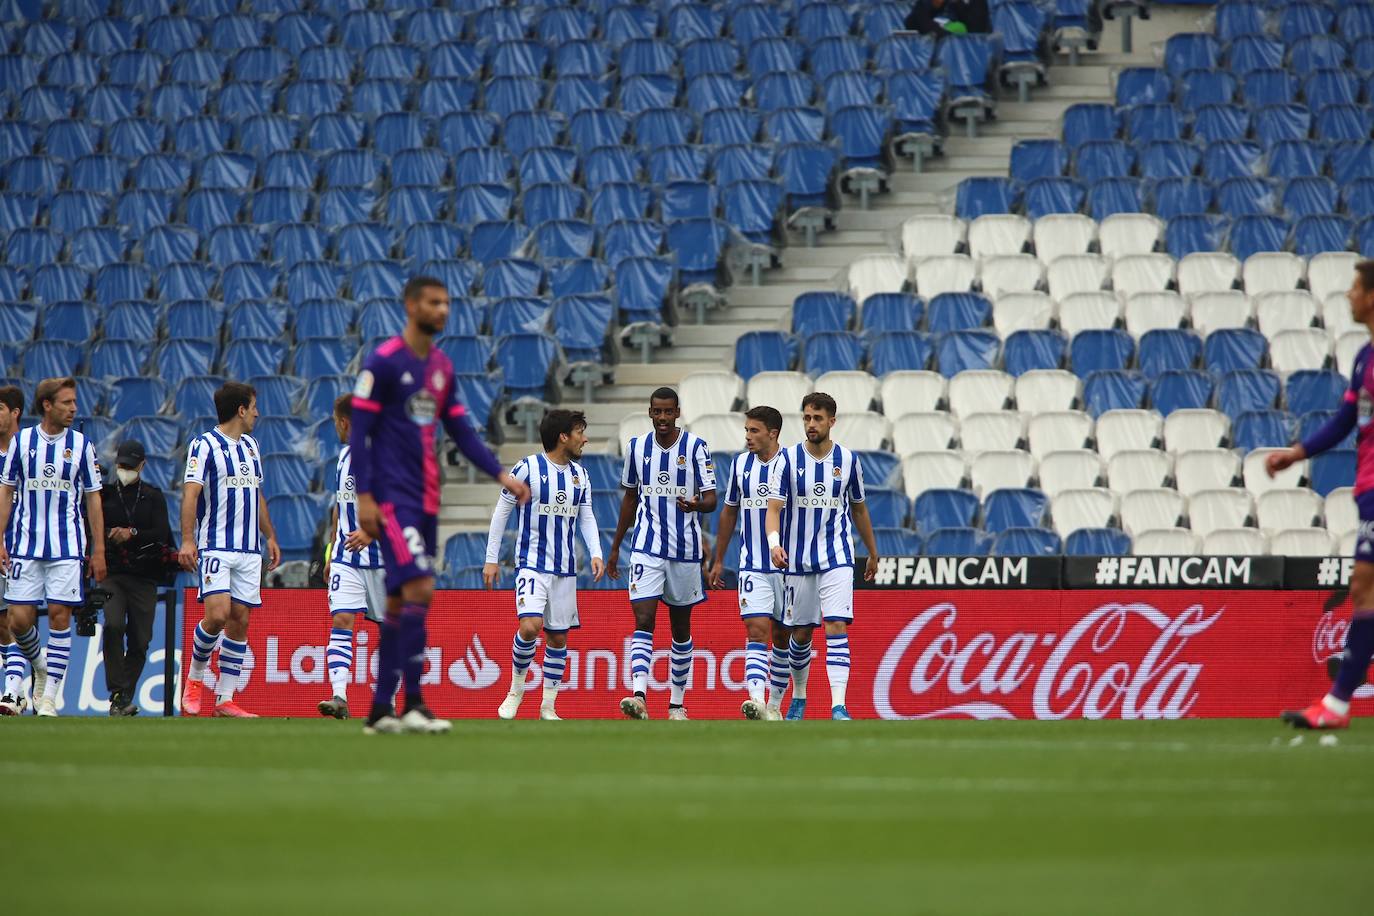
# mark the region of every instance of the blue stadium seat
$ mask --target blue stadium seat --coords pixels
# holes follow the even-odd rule
[[[264,477],[262,487],[263,494],[269,501],[278,496],[297,494],[307,494],[312,489],[311,468],[301,455],[289,452],[276,452],[263,455]]]
[[[1235,422],[1247,411],[1268,410],[1278,402],[1281,386],[1276,373],[1260,369],[1243,369],[1221,374],[1217,392],[1217,407]]]
[[[865,497],[874,527],[897,528],[905,528],[911,504],[901,492],[878,485],[867,485]]]
[[[1299,370],[1290,374],[1285,383],[1284,401],[1289,411],[1296,415],[1302,415],[1314,411],[1333,409],[1341,400],[1349,382],[1334,370]]]
[[[1220,183],[1217,190],[1217,204],[1220,211],[1227,216],[1235,217],[1272,214],[1277,210],[1278,200],[1275,184],[1260,178],[1247,177],[1229,179]]]
[[[247,378],[255,376],[279,373],[285,357],[285,347],[279,340],[267,338],[240,338],[230,342],[225,350],[223,361],[226,374],[233,378]]]
[[[1179,260],[1191,253],[1223,250],[1230,227],[1230,221],[1223,216],[1203,213],[1184,213],[1168,218],[1165,231],[1165,248],[1171,256]],[[1184,188],[1180,193],[1193,193]]]
[[[992,302],[981,293],[965,292],[961,293],[940,293],[928,302],[926,321],[929,332],[939,334],[951,331],[967,330],[982,327],[991,323],[992,313]]]
[[[1190,370],[1198,361],[1202,350],[1202,340],[1191,331],[1178,329],[1154,329],[1141,336],[1139,347],[1139,368],[1147,379],[1154,380],[1166,372]]]
[[[647,321],[654,324],[662,320],[664,306],[670,294],[674,276],[674,267],[668,259],[656,257],[624,257],[616,263],[613,269],[622,323]]]
[[[1150,383],[1150,404],[1164,416],[1181,409],[1206,408],[1212,401],[1212,392],[1217,384],[1210,374],[1193,369],[1166,369]]]
[[[1062,542],[1055,532],[1044,528],[1022,527],[1011,527],[1000,532],[994,538],[992,546],[992,556],[1057,556],[1063,551]]]
[[[804,361],[804,371],[813,376],[818,376],[830,371],[849,371],[863,364],[864,356],[864,342],[858,335],[847,331],[819,331],[813,333],[805,339],[803,347]]]
[[[1100,103],[1077,103],[1070,106],[1065,110],[1062,128],[1062,139],[1070,149],[1074,149],[1087,142],[1098,140],[1111,140],[1116,138],[1120,130],[1120,121],[1118,113],[1111,105]]]
[[[1091,373],[1085,380],[1084,397],[1087,412],[1095,418],[1108,410],[1123,409],[1134,409],[1142,406],[1146,390],[1146,381],[1141,373],[1119,370],[1108,370]]]
[[[285,452],[310,453],[310,439],[305,421],[292,416],[262,416],[256,424],[253,433],[264,453]]]
[[[510,334],[543,332],[547,329],[550,307],[547,300],[532,297],[513,296],[489,301],[490,325],[492,335],[498,338]]]
[[[497,367],[504,375],[506,393],[513,399],[526,398],[545,400],[553,372],[560,358],[557,345],[551,337],[543,334],[512,334],[498,340],[493,357]]]
[[[1256,448],[1286,448],[1293,440],[1295,425],[1292,415],[1280,410],[1262,409],[1242,412],[1235,420],[1235,424],[1232,429],[1232,444],[1244,454]]]
[[[927,369],[930,365],[935,351],[927,335],[914,331],[884,333],[871,343],[869,355],[871,372],[876,376],[881,377],[892,371]]]
[[[1127,177],[1104,179],[1093,184],[1088,193],[1088,213],[1094,220],[1101,221],[1118,213],[1137,213],[1143,211],[1144,186],[1139,179]]]
[[[980,505],[977,496],[969,490],[933,488],[923,491],[914,502],[913,525],[918,532],[929,534],[943,528],[972,527]]]
[[[32,338],[37,327],[38,309],[37,304],[31,301],[5,301],[0,306],[0,338],[7,342],[20,343]]]
[[[48,304],[43,310],[39,335],[41,339],[65,341],[80,344],[84,344],[93,338],[100,323],[101,315],[93,304],[83,301],[61,301]]]
[[[229,312],[229,337],[233,339],[253,339],[257,338],[275,340],[284,337],[290,316],[285,302],[278,300],[259,299],[242,302],[232,307]],[[268,369],[261,373],[247,373],[250,374],[267,374]]]
[[[106,338],[93,345],[89,354],[88,374],[97,379],[110,379],[140,375],[148,362],[152,347],[149,342]]]
[[[1126,116],[1126,136],[1135,143],[1181,140],[1184,134],[1184,123],[1177,109],[1173,105],[1166,104],[1140,104],[1128,110]]]
[[[29,344],[25,350],[22,359],[24,369],[23,378],[36,382],[51,377],[62,377],[75,374],[83,362],[82,349],[77,345],[69,342],[40,340]]]
[[[924,547],[926,555],[937,556],[987,556],[991,551],[993,537],[986,532],[970,527],[949,527],[935,530],[926,537]]]
[[[84,299],[91,286],[91,279],[87,270],[72,264],[45,264],[32,273],[31,295],[34,300],[43,303]]]
[[[1325,216],[1336,212],[1340,209],[1338,189],[1334,182],[1325,177],[1304,177],[1287,180],[1282,193],[1281,208],[1292,220],[1310,216]]]
[[[1094,329],[1081,331],[1074,336],[1070,345],[1070,362],[1075,373],[1084,378],[1092,373],[1104,370],[1125,369],[1135,356],[1135,345],[1130,335],[1120,329]]]
[[[1218,70],[1221,62],[1221,45],[1213,36],[1202,33],[1182,33],[1171,36],[1165,43],[1163,63],[1166,71],[1175,79],[1192,70]]]
[[[785,371],[791,369],[795,358],[795,344],[789,341],[788,336],[776,331],[749,331],[740,336],[736,342],[734,363],[735,371],[741,378],[747,380],[757,373],[767,371]]]
[[[1069,153],[1067,147],[1061,141],[1050,139],[1031,139],[1017,141],[1012,148],[1009,171],[1010,178],[1027,183],[1036,179],[1058,177],[1067,173],[1069,161]]]
[[[1019,186],[1010,179],[990,177],[966,178],[959,182],[956,194],[956,215],[963,219],[971,220],[983,215],[1014,212],[1020,197]]]
[[[889,452],[881,451],[864,450],[855,452],[866,485],[902,490],[902,470],[900,457]],[[728,467],[717,462],[716,467]]]
[[[924,315],[925,305],[922,299],[913,293],[875,293],[868,296],[865,300],[860,318],[860,330],[872,340],[888,332],[897,331],[913,331],[921,325]]]
[[[1352,448],[1337,448],[1316,456],[1310,460],[1308,473],[1311,487],[1319,496],[1326,497],[1335,488],[1352,486],[1355,479],[1356,451]]]
[[[303,561],[309,559],[312,553],[315,532],[322,514],[320,503],[312,496],[301,494],[281,494],[268,499],[268,511],[275,527],[283,561]]]
[[[1231,252],[1242,261],[1259,252],[1284,251],[1292,228],[1286,219],[1274,216],[1242,216],[1233,222],[1229,238]]]
[[[1294,226],[1292,232],[1293,249],[1300,257],[1309,258],[1320,253],[1346,250],[1349,245],[1353,230],[1353,223],[1345,217],[1330,215],[1314,215],[1301,218]]]
[[[994,535],[1010,528],[1036,528],[1044,526],[1049,506],[1049,499],[1042,491],[1029,488],[1005,488],[992,491],[984,496],[983,509],[983,529]]]
[[[922,549],[922,539],[917,533],[899,528],[874,528],[874,536],[880,556],[919,556]],[[862,543],[857,543],[855,546],[858,556],[866,556],[866,550]]]
[[[993,368],[996,364],[1000,349],[1000,339],[994,330],[960,330],[941,335],[936,338],[936,347],[938,371],[947,378],[966,370]]]
[[[1337,413],[1333,408],[1323,410],[1314,410],[1300,415],[1298,420],[1296,438],[1301,441],[1306,439],[1315,433],[1331,419]],[[1338,448],[1347,448],[1352,449],[1356,448],[1357,427],[1352,427],[1344,439],[1338,444]]]
[[[1208,335],[1204,344],[1204,365],[1214,373],[1224,373],[1244,369],[1258,368],[1267,351],[1267,342],[1263,335],[1256,330],[1245,328],[1217,330]]]
[[[1077,180],[1068,178],[1042,178],[1030,182],[1024,189],[1024,214],[1032,220],[1051,214],[1071,214],[1080,212],[1083,207],[1085,198],[1085,190]]]
[[[267,375],[248,378],[247,382],[254,386],[257,393],[258,409],[262,416],[291,416],[297,412],[297,406],[304,394],[305,384],[303,380],[293,376]]]
[[[1081,528],[1070,533],[1064,542],[1063,554],[1071,556],[1125,556],[1131,553],[1132,542],[1130,536],[1118,529],[1102,528]]]
[[[792,333],[804,336],[820,331],[843,331],[851,326],[857,309],[852,297],[844,293],[815,291],[801,294],[794,300],[792,308]]]
[[[1188,179],[1199,169],[1201,161],[1201,152],[1193,144],[1182,141],[1159,141],[1145,144],[1138,152],[1138,163],[1140,175],[1148,179]]]
[[[1013,376],[1019,376],[1028,371],[1058,369],[1063,365],[1066,348],[1065,338],[1060,332],[1049,330],[1018,330],[1009,335],[1005,342],[1004,359],[1006,371]]]

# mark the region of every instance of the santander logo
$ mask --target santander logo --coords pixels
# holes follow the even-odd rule
[[[1017,719],[1008,705],[1011,701],[1037,719],[1089,718],[1176,719],[1187,715],[1198,699],[1196,684],[1204,665],[1186,659],[1183,653],[1191,639],[1211,627],[1225,612],[1223,607],[1210,614],[1197,604],[1173,617],[1146,603],[1103,604],[1061,632],[1014,632],[1000,638],[992,632],[959,632],[957,607],[949,602],[934,605],[907,623],[887,649],[875,674],[874,703],[878,716],[889,719],[919,719],[958,716],[982,719]],[[931,692],[960,698],[960,702],[932,710],[921,708],[920,697]]]

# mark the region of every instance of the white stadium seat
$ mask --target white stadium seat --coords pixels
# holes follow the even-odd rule
[[[1044,264],[1049,264],[1060,256],[1087,253],[1098,233],[1098,225],[1090,218],[1080,214],[1053,214],[1042,216],[1035,221],[1032,233],[1037,257]]]
[[[1177,489],[1187,497],[1201,491],[1232,487],[1240,472],[1240,459],[1229,449],[1199,449],[1176,454],[1174,471]],[[1236,490],[1242,494],[1248,500],[1249,496],[1242,490]]]
[[[1119,451],[1137,449],[1150,449],[1158,446],[1163,437],[1163,419],[1157,411],[1142,409],[1120,409],[1107,411],[1096,418],[1095,433],[1099,452],[1107,462]]]
[[[1010,214],[991,214],[977,217],[969,224],[967,238],[969,254],[978,259],[1004,255],[1016,255],[1024,251],[1031,237],[1032,223],[1024,217]]]
[[[1371,340],[1368,331],[1362,328],[1358,328],[1341,333],[1337,338],[1334,349],[1336,362],[1336,369],[1342,375],[1348,377],[1353,373],[1355,359],[1362,347]]]
[[[1197,252],[1187,255],[1179,261],[1176,270],[1176,279],[1179,291],[1186,295],[1207,292],[1231,290],[1240,277],[1240,262],[1230,254]]]
[[[878,396],[879,381],[870,373],[857,370],[838,370],[824,373],[815,380],[814,390],[827,393],[836,400],[838,415],[842,416],[849,413],[870,411]]]
[[[1175,261],[1170,255],[1163,253],[1127,254],[1118,256],[1112,265],[1112,280],[1114,289],[1118,294],[1128,296],[1142,292],[1158,292],[1167,290],[1174,277]]]
[[[1203,537],[1202,554],[1208,556],[1261,556],[1268,554],[1268,543],[1264,535],[1256,529],[1250,528],[1239,527],[1215,529]]]
[[[623,417],[619,424],[617,439],[618,454],[623,455],[627,453],[629,443],[631,439],[651,433],[653,429],[652,423],[646,411],[638,411]]]
[[[1009,404],[1014,391],[1014,378],[1008,374],[997,370],[968,370],[957,374],[949,380],[948,397],[950,411],[960,417],[975,413],[1001,411]]]
[[[1091,488],[1097,487],[1103,476],[1103,463],[1096,453],[1087,449],[1067,449],[1047,453],[1039,459],[1038,477],[1041,489],[1051,497],[1065,490]]]
[[[1255,308],[1258,329],[1267,337],[1271,338],[1282,330],[1306,328],[1313,326],[1318,310],[1318,303],[1309,292],[1298,290],[1251,293]]]
[[[1191,529],[1204,538],[1211,532],[1220,529],[1246,527],[1254,512],[1253,501],[1248,493],[1236,488],[1200,490],[1189,497],[1188,508]]]
[[[970,469],[973,490],[981,497],[997,489],[1012,487],[1026,487],[1035,475],[1036,466],[1034,458],[1027,451],[990,451],[981,453],[972,459]]]
[[[1171,529],[1179,526],[1187,511],[1186,499],[1173,488],[1137,489],[1122,496],[1119,509],[1123,529],[1133,536],[1137,536],[1144,531],[1154,529]]]
[[[1154,251],[1162,237],[1164,225],[1159,218],[1149,214],[1137,213],[1122,213],[1109,216],[1101,222],[1098,228],[1099,250],[1106,256],[1115,258],[1133,254],[1146,254]]]
[[[1244,292],[1236,290],[1201,293],[1191,296],[1191,323],[1198,334],[1204,337],[1215,330],[1247,327],[1254,318],[1253,302]]]
[[[710,370],[690,373],[683,377],[677,388],[681,402],[681,421],[688,426],[696,417],[713,413],[723,413],[733,411],[737,403],[744,396],[744,383],[737,374],[727,370]]]
[[[1047,279],[1048,291],[1053,298],[1062,302],[1066,297],[1075,293],[1101,291],[1105,286],[1110,274],[1110,260],[1098,254],[1064,255],[1050,263],[1047,269]]]
[[[1358,532],[1352,530],[1340,536],[1338,552],[1337,556],[1346,557],[1353,557],[1357,546]]]
[[[1061,329],[1070,338],[1084,330],[1111,329],[1119,323],[1122,313],[1121,301],[1112,293],[1104,291],[1075,293],[1059,299],[1058,318]]]
[[[1188,314],[1187,302],[1177,292],[1140,292],[1130,296],[1125,302],[1124,313],[1126,329],[1137,341],[1151,330],[1164,329],[1176,329],[1182,326]]]
[[[961,453],[942,449],[941,451],[917,452],[903,456],[902,464],[906,496],[912,500],[928,489],[956,489],[961,487],[969,472]]]
[[[1321,369],[1326,367],[1331,358],[1332,342],[1326,331],[1320,328],[1301,328],[1281,331],[1270,337],[1269,348],[1271,365],[1274,370],[1284,373],[1308,369]]]
[[[1062,537],[1066,537],[1074,531],[1083,528],[1110,528],[1117,513],[1117,498],[1111,491],[1104,488],[1089,488],[1061,491],[1052,498],[1051,514],[1055,530]]]
[[[889,421],[881,414],[869,411],[860,412],[838,413],[832,433],[834,440],[853,450],[883,450],[891,436]]]
[[[1009,293],[1033,292],[1043,283],[1043,268],[1033,255],[1025,254],[987,257],[980,262],[979,276],[981,287],[985,294],[994,298]]]
[[[1027,425],[1027,438],[1030,452],[1041,460],[1048,452],[1084,448],[1092,437],[1093,421],[1090,415],[1083,411],[1070,410],[1066,411],[1049,411],[1036,413],[1026,412],[1030,419]]]
[[[1315,255],[1309,261],[1307,267],[1307,277],[1310,290],[1317,299],[1323,301],[1335,294],[1345,295],[1352,283],[1354,272],[1354,266],[1360,259],[1360,255],[1353,252],[1329,252]]]
[[[1163,430],[1164,448],[1171,453],[1218,448],[1225,442],[1230,430],[1230,419],[1222,412],[1206,408],[1186,408],[1173,411],[1164,420]]]
[[[1322,304],[1321,310],[1323,323],[1330,337],[1334,341],[1340,338],[1343,334],[1352,330],[1359,330],[1363,333],[1361,326],[1356,325],[1351,314],[1350,305],[1346,291],[1328,294],[1320,300]]]
[[[927,370],[902,370],[889,373],[880,380],[880,395],[883,411],[891,419],[908,412],[921,412],[934,411],[945,400],[947,389],[947,380],[938,373]]]
[[[1031,291],[1001,293],[995,297],[993,312],[994,326],[1001,338],[1005,339],[1018,330],[1040,330],[1049,328],[1054,318],[1054,302],[1045,292]]]
[[[1307,471],[1307,461],[1298,462],[1270,478],[1264,465],[1269,454],[1282,450],[1273,448],[1259,448],[1251,451],[1245,456],[1243,466],[1243,478],[1247,490],[1256,495],[1273,490],[1300,488]]]
[[[798,443],[805,440],[805,432],[800,411],[789,412],[783,409],[782,414],[783,422],[779,442],[784,446]]]
[[[744,438],[744,427],[745,417],[743,413],[720,413],[700,416],[686,426],[689,430],[706,441],[712,450],[742,451],[745,447]]]
[[[971,290],[977,277],[977,263],[967,255],[958,254],[926,257],[916,262],[914,273],[915,286],[917,293],[928,301],[941,293],[952,292],[965,292]]]
[[[812,380],[804,373],[788,371],[767,371],[758,373],[748,380],[746,388],[746,401],[750,407],[771,406],[783,412],[799,410],[801,399],[815,388]]]
[[[1132,554],[1139,556],[1188,556],[1199,555],[1201,548],[1201,541],[1193,532],[1183,528],[1170,527],[1145,530],[1133,536]]]
[[[955,253],[964,240],[967,227],[963,220],[948,215],[920,215],[907,218],[901,226],[902,251],[911,262],[923,257]]]
[[[906,287],[909,272],[906,261],[897,254],[867,254],[855,258],[848,267],[847,279],[849,291],[857,303],[862,303],[872,294],[882,292],[900,292]]]
[[[1276,290],[1294,290],[1299,286],[1305,275],[1307,266],[1303,259],[1295,254],[1287,252],[1262,252],[1251,255],[1244,263],[1242,269],[1242,280],[1245,291],[1249,294],[1254,295]]]
[[[941,411],[904,413],[892,422],[892,440],[894,453],[904,456],[917,452],[932,452],[950,448],[952,442],[957,441],[959,434],[958,422],[951,414]]]
[[[1126,493],[1139,489],[1152,489],[1166,486],[1172,474],[1172,460],[1168,453],[1158,449],[1118,450],[1107,463],[1107,485],[1115,492]]]
[[[1311,526],[1321,520],[1323,508],[1322,500],[1310,489],[1289,489],[1271,490],[1258,495],[1256,501],[1257,526],[1268,534],[1286,528]]]
[[[1352,487],[1342,487],[1330,491],[1324,501],[1323,514],[1327,528],[1339,537],[1358,529],[1359,521],[1358,510],[1353,497],[1354,492]]]
[[[1336,555],[1336,539],[1328,530],[1317,528],[1289,528],[1270,533],[1269,552],[1277,556],[1295,556],[1320,557]]]
[[[1030,413],[1073,409],[1082,396],[1082,383],[1078,376],[1065,370],[1032,370],[1015,377],[1014,394],[1019,411]]]
[[[1014,411],[1000,411],[996,412],[970,414],[961,418],[959,431],[961,447],[971,459],[978,453],[986,451],[1007,451],[1019,448],[1025,434],[1023,421],[1020,414]]]

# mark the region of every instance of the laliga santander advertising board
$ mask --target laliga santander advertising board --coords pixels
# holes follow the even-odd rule
[[[1330,591],[1131,589],[1049,590],[856,590],[847,708],[858,718],[912,719],[943,718],[1007,719],[1265,717],[1308,703],[1328,687],[1324,660],[1341,650],[1350,614],[1348,602],[1329,613]],[[515,626],[511,592],[437,592],[430,616],[425,698],[437,713],[452,718],[492,718],[509,685],[510,645]],[[315,716],[315,704],[329,694],[324,657],[329,627],[325,596],[320,590],[268,589],[252,619],[247,679],[239,697],[245,708],[266,716]],[[628,638],[634,624],[623,591],[580,592],[581,629],[570,633],[568,667],[557,710],[564,718],[617,718],[619,699],[629,693]],[[716,591],[692,615],[696,660],[686,706],[694,718],[737,718],[745,692],[743,634],[733,591]],[[365,710],[375,676],[376,626],[365,620],[359,624],[353,684],[348,698],[355,710]],[[649,692],[651,716],[664,717],[667,703],[667,617],[660,622]],[[823,718],[830,703],[820,631],[816,633],[809,689],[813,717]],[[530,672],[522,719],[537,716],[541,650]],[[183,633],[185,657],[199,610],[192,592],[187,594]],[[1374,716],[1374,688],[1366,686],[1356,696],[1355,713]]]

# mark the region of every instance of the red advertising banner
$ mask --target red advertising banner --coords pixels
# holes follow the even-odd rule
[[[1266,717],[1309,703],[1328,687],[1324,661],[1342,647],[1350,606],[1324,613],[1330,592],[1186,590],[860,591],[856,593],[847,706],[856,718],[919,719],[945,717],[996,719]],[[439,592],[430,613],[426,699],[438,714],[454,718],[493,718],[510,685],[510,646],[516,624],[511,592]],[[324,659],[330,624],[323,590],[266,589],[250,628],[250,657],[239,701],[246,709],[268,716],[314,716],[316,704],[330,693]],[[557,710],[565,718],[618,718],[618,701],[629,693],[628,643],[634,622],[621,592],[593,591],[578,594],[582,628],[570,633],[568,667]],[[714,592],[694,613],[695,666],[685,706],[694,718],[736,718],[746,693],[744,635],[733,592]],[[348,700],[358,714],[366,709],[375,672],[376,626],[364,620],[356,636],[354,682]],[[655,719],[666,715],[668,626],[663,614],[650,679],[650,712]],[[822,634],[816,633],[810,681],[811,717],[826,717],[829,701]],[[542,647],[530,672],[522,719],[537,715]],[[183,638],[187,658],[199,606],[188,592]],[[1355,714],[1374,715],[1374,688],[1366,685],[1357,696]]]

